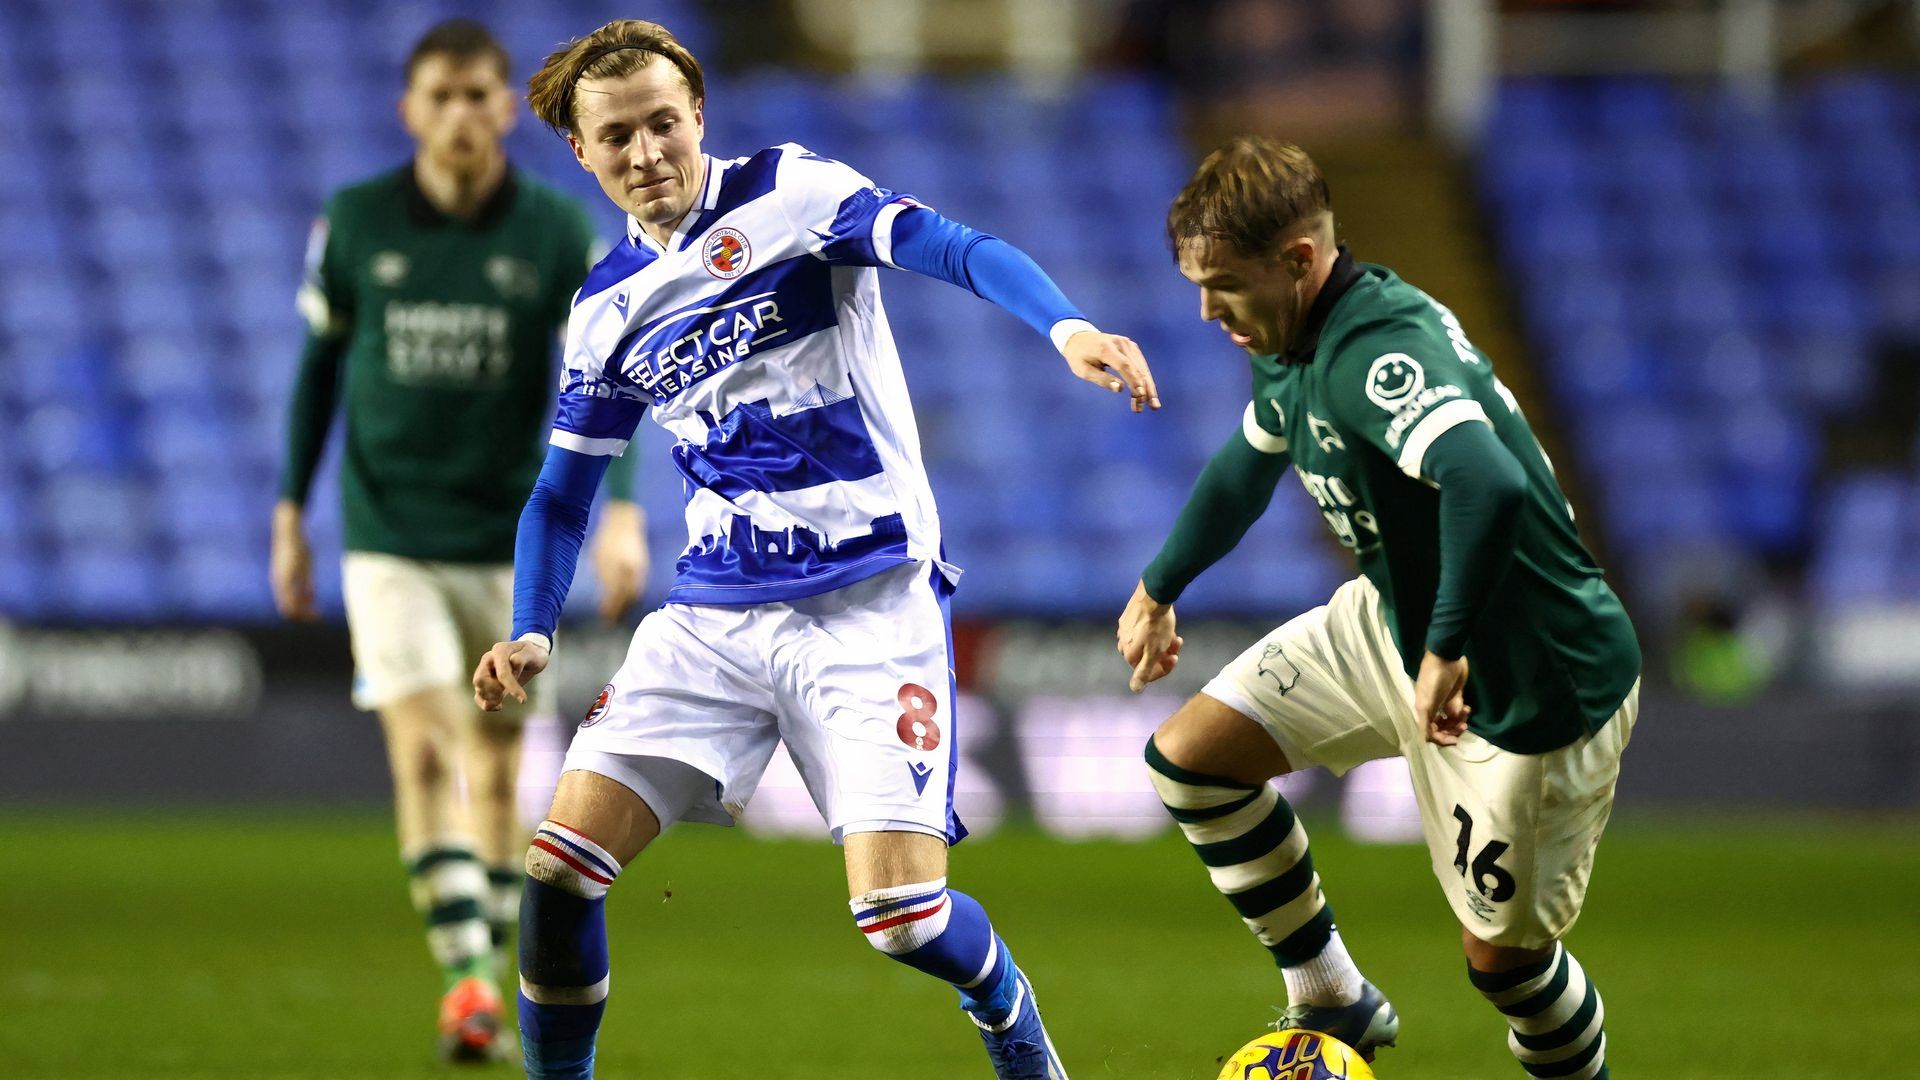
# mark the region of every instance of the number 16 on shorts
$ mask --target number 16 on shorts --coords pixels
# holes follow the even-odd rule
[[[1468,907],[1484,921],[1491,923],[1496,911],[1495,906],[1512,898],[1518,886],[1513,876],[1498,860],[1509,851],[1511,844],[1489,837],[1475,837],[1475,819],[1465,807],[1455,803],[1451,814],[1459,824],[1453,866],[1463,879],[1463,896]]]

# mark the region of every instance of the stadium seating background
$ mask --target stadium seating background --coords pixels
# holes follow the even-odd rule
[[[327,191],[404,161],[409,147],[393,113],[405,51],[430,22],[455,10],[489,21],[514,53],[520,78],[554,42],[608,17],[601,3],[419,5],[21,0],[0,14],[0,409],[0,616],[45,622],[268,622],[267,523],[301,325],[291,304],[308,228]],[[1864,405],[1877,340],[1920,333],[1920,96],[1911,77],[1846,74],[1793,84],[1772,108],[1750,108],[1726,90],[1651,79],[1505,80],[1476,164],[1509,277],[1579,469],[1624,582],[1645,597],[1673,590],[1675,569],[1702,552],[1808,566],[1809,597],[1825,607],[1920,595],[1920,577],[1899,556],[1920,530],[1920,495],[1906,470],[1854,472],[1818,486],[1822,429]],[[1205,458],[1234,427],[1246,386],[1241,360],[1203,323],[1165,251],[1160,218],[1192,159],[1167,93],[1146,76],[1092,76],[1049,97],[1002,78],[876,84],[762,70],[710,73],[708,150],[722,157],[794,140],[1029,249],[1098,322],[1137,337],[1159,373],[1167,410],[1137,418],[1067,377],[1043,342],[1014,320],[955,288],[892,273],[886,289],[954,559],[971,571],[958,603],[965,614],[1106,617],[1123,599]],[[1281,497],[1231,561],[1189,593],[1190,614],[1270,616],[1311,606],[1346,572],[1305,500]],[[515,163],[581,197],[611,237],[620,220],[550,134],[527,115],[509,142]],[[641,492],[652,513],[656,587],[682,542],[678,489],[654,433],[643,438]],[[322,596],[337,609],[338,498],[328,464],[311,505]],[[699,51],[713,44],[695,4],[652,6]]]
[[[0,614],[42,621],[265,621],[273,618],[267,582],[267,521],[302,328],[292,303],[309,225],[329,190],[403,162],[410,150],[394,114],[405,50],[446,7],[326,2],[285,8],[212,2],[126,3],[9,3],[0,14],[0,118],[9,166],[0,171],[0,403],[16,421],[0,429]],[[1195,317],[1196,301],[1165,253],[1161,215],[1190,165],[1167,94],[1144,80],[1097,78],[1040,99],[1001,79],[877,86],[768,72],[709,76],[708,151],[723,158],[794,140],[1030,250],[1097,322],[1135,336],[1158,368],[1168,409],[1145,419],[1069,377],[1043,338],[960,290],[894,273],[885,285],[954,559],[970,570],[958,603],[966,613],[1110,615],[1124,600],[1206,456],[1237,426],[1247,378],[1239,355]],[[1324,596],[1342,572],[1305,500],[1282,500],[1232,563],[1190,593],[1193,612],[1301,610]],[[464,4],[499,32],[523,78],[550,44],[608,17],[601,4]],[[525,114],[509,145],[515,163],[585,200],[610,238],[621,221],[556,139]],[[651,512],[656,586],[683,542],[678,486],[653,435],[643,446],[641,493]],[[337,611],[338,503],[329,463],[310,503],[320,596]],[[653,5],[651,12],[701,49],[704,30],[689,4]]]
[[[1911,469],[1823,471],[1823,430],[1859,414],[1875,391],[1874,350],[1888,339],[1920,340],[1920,82],[1909,76],[1850,73],[1790,82],[1772,106],[1752,106],[1729,88],[1652,79],[1506,80],[1479,156],[1483,190],[1537,356],[1599,509],[1606,543],[1643,597],[1686,587],[1673,576],[1698,566],[1700,554],[1808,567],[1806,598],[1820,608],[1920,597],[1920,579],[1904,556],[1920,533],[1920,498]]]

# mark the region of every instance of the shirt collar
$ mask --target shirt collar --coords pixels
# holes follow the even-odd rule
[[[725,169],[709,155],[703,154],[703,169],[705,176],[700,194],[680,222],[671,239],[677,244],[700,219],[704,214],[718,204],[721,182]],[[650,245],[658,247],[644,231],[638,219],[629,214],[628,221],[628,234],[630,241],[637,245]]]
[[[1322,328],[1332,309],[1359,278],[1361,273],[1347,246],[1341,245],[1328,278],[1320,290],[1292,344],[1279,355],[1280,362],[1290,365],[1310,363],[1314,358]]]
[[[440,211],[427,197],[418,180],[416,163],[410,163],[401,170],[401,178],[408,215],[417,226],[429,228],[443,227],[453,223],[462,223],[481,230],[490,229],[503,220],[513,206],[517,196],[518,184],[516,172],[509,164],[500,184],[469,221],[462,222]]]

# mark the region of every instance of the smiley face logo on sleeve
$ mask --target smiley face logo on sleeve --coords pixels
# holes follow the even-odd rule
[[[1402,353],[1391,353],[1379,357],[1372,364],[1367,375],[1366,394],[1373,403],[1389,412],[1396,412],[1425,388],[1424,370],[1421,365],[1409,355]]]

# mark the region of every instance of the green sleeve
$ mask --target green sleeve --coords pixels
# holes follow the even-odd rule
[[[1234,433],[1206,465],[1162,548],[1141,577],[1147,595],[1161,603],[1174,603],[1195,578],[1230,552],[1266,509],[1290,461],[1283,438],[1251,427],[1253,410],[1249,409],[1247,425]]]
[[[637,460],[640,455],[637,448],[630,442],[626,453],[613,458],[608,467],[604,482],[605,495],[609,500],[635,502]]]
[[[314,224],[309,240],[297,306],[309,325],[290,400],[285,451],[279,483],[279,496],[299,504],[305,503],[339,401],[344,357],[349,343],[353,310],[350,286],[339,272],[342,262],[338,249],[342,241],[330,224],[337,216],[337,199]]]
[[[285,451],[279,483],[279,497],[304,505],[322,454],[339,398],[342,367],[347,341],[344,336],[327,336],[310,331],[307,336],[289,406]]]
[[[1425,473],[1439,488],[1440,579],[1426,639],[1426,649],[1448,661],[1461,656],[1476,620],[1513,558],[1527,482],[1522,466],[1487,424],[1469,421],[1450,427],[1425,451]]]
[[[559,270],[554,279],[553,311],[556,323],[564,328],[571,311],[574,298],[587,275],[609,248],[597,235],[584,209],[571,198],[561,198],[562,219],[560,223],[563,240],[559,258]]]

